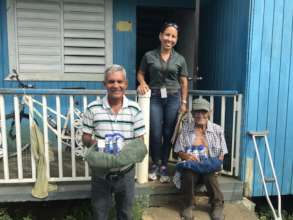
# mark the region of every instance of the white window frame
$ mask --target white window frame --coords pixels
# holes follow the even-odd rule
[[[45,74],[27,73],[23,73],[19,72],[19,76],[21,80],[40,81],[103,81],[104,77],[102,73],[67,73],[61,72]],[[9,65],[9,73],[12,73],[14,69],[18,71],[17,47],[16,34],[16,19],[15,0],[7,0],[7,19],[8,41]],[[105,68],[113,63],[113,9],[112,0],[105,0],[105,62]],[[64,56],[62,53],[62,64],[64,67]],[[9,74],[6,78],[6,80],[10,80]],[[60,46],[64,48],[64,44]],[[61,40],[63,43],[64,39]]]

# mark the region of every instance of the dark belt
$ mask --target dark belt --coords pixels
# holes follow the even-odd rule
[[[167,89],[167,94],[178,94],[179,93],[179,89]],[[151,89],[151,94],[154,95],[161,95],[161,90],[159,89]]]
[[[123,177],[134,168],[134,164],[132,164],[132,165],[128,167],[125,169],[119,171],[109,172],[105,177],[106,179],[111,180],[115,180],[119,179]]]

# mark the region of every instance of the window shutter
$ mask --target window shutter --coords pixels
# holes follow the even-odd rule
[[[105,67],[105,26],[105,4],[104,0],[86,0],[82,1],[76,0],[64,0],[63,4],[64,28],[64,73],[91,73],[95,74],[104,72]]]
[[[18,71],[21,73],[52,73],[61,72],[62,68],[62,59],[61,24],[61,10],[59,1],[49,0],[51,1],[44,1],[32,0],[28,1],[24,0],[18,0],[16,3],[16,12],[15,16],[16,26],[16,46],[18,57],[17,61]]]
[[[9,48],[10,70],[17,68],[22,80],[58,80],[81,81],[90,81],[103,80],[103,73],[106,65],[112,64],[112,0],[12,0],[11,3],[13,10],[8,9],[9,19],[12,25],[9,25]]]

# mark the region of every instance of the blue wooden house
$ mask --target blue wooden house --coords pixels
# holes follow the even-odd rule
[[[293,72],[292,68],[293,46],[293,0],[232,0],[147,0],[0,0],[0,87],[6,89],[17,87],[17,83],[9,77],[15,68],[21,79],[42,89],[60,89],[64,87],[84,87],[89,90],[103,88],[103,72],[106,66],[112,63],[123,64],[127,71],[130,91],[136,88],[135,78],[137,67],[144,52],[159,45],[158,36],[160,25],[167,21],[175,21],[180,27],[179,40],[177,48],[186,58],[193,83],[189,83],[194,89],[210,91],[202,95],[213,95],[213,91],[219,95],[219,91],[235,91],[243,96],[241,109],[242,117],[239,133],[239,158],[233,169],[231,173],[245,183],[246,194],[250,196],[264,196],[264,194],[252,141],[247,132],[268,130],[270,145],[282,195],[291,195],[293,191],[293,116],[290,115],[293,110]],[[260,147],[261,156],[266,174],[270,175],[267,156]],[[270,195],[276,195],[276,189],[272,185],[269,189]],[[199,76],[203,79],[197,81]],[[5,175],[1,174],[4,180]]]

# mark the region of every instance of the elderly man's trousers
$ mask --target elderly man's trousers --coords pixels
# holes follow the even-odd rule
[[[220,189],[217,176],[215,173],[201,174],[194,173],[194,172],[190,170],[185,169],[183,170],[182,171],[182,183],[181,188],[184,195],[184,203],[185,207],[192,206],[193,204],[193,197],[195,192],[194,191],[196,186],[200,181],[200,183],[204,183],[207,189],[208,194],[210,198],[211,205],[214,206],[222,206],[224,202],[223,195]]]

